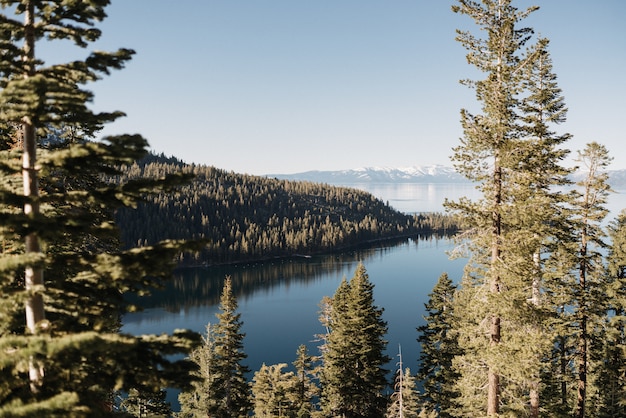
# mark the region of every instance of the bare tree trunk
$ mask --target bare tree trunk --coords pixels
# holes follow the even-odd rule
[[[581,257],[582,257],[579,275],[579,283],[581,292],[580,311],[580,334],[578,344],[578,377],[577,400],[576,410],[575,414],[576,418],[584,418],[585,414],[586,393],[587,383],[587,342],[588,338],[587,331],[586,281],[586,261],[585,259],[587,251],[586,238],[586,232],[582,233],[583,244],[581,250]]]
[[[27,199],[24,208],[24,214],[35,218],[40,212],[38,179],[36,165],[36,134],[32,119],[25,115],[22,120],[23,148],[23,183],[24,195]],[[44,283],[43,276],[43,271],[41,267],[28,266],[25,270],[25,289],[31,292],[27,299],[25,304],[26,326],[31,334],[37,334],[39,325],[45,318],[44,305],[42,293]],[[25,40],[23,52],[24,53],[25,69],[24,77],[29,78],[35,75],[34,52],[35,41],[34,26],[34,3],[29,1],[25,14]],[[43,369],[31,358],[29,366],[29,375],[32,391],[37,392],[43,378]],[[25,253],[42,253],[38,235],[34,232],[25,237]]]
[[[495,188],[494,195],[494,208],[492,214],[492,241],[491,264],[492,270],[497,269],[496,265],[499,261],[500,257],[501,221],[500,206],[502,199],[502,171],[496,156],[496,162],[494,172],[494,184]],[[499,412],[500,390],[500,376],[491,366],[488,371],[487,416],[496,416]],[[490,334],[490,345],[494,346],[500,343],[501,335],[501,319],[498,314],[494,314],[491,319]],[[494,274],[491,279],[490,290],[491,293],[500,293],[500,279],[499,274]]]
[[[533,255],[533,263],[535,271],[534,270],[531,293],[531,302],[534,306],[539,307],[540,303],[541,273],[541,256],[539,251],[536,251]],[[539,390],[539,377],[537,381],[530,382],[530,391],[529,395],[530,405],[530,418],[539,418],[540,399]],[[541,332],[539,325],[535,327],[536,332]]]

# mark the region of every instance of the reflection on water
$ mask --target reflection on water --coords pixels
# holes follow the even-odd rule
[[[146,309],[158,308],[171,313],[178,313],[182,310],[188,310],[193,307],[218,304],[225,276],[231,276],[233,291],[239,300],[246,300],[257,291],[262,290],[266,292],[275,287],[288,286],[298,283],[303,284],[320,280],[330,275],[339,276],[345,273],[347,268],[362,260],[365,264],[374,257],[383,257],[397,246],[406,245],[407,238],[396,240],[390,240],[380,244],[360,247],[353,250],[331,255],[294,257],[268,261],[225,265],[209,267],[198,267],[181,269],[176,271],[172,280],[168,282],[164,289],[153,291],[150,297],[130,300]],[[424,242],[436,238],[430,237],[421,237]]]
[[[446,199],[457,200],[461,197],[478,198],[479,194],[474,185],[469,183],[358,183],[351,184],[342,184],[342,186],[351,187],[368,192],[372,194],[383,201],[388,202],[390,206],[404,213],[429,212],[444,212],[443,204]]]
[[[464,260],[450,261],[445,252],[451,248],[450,240],[429,238],[420,240],[402,240],[394,243],[327,256],[318,256],[260,263],[179,270],[174,281],[166,288],[143,301],[145,311],[124,316],[124,331],[132,334],[149,333],[171,333],[174,329],[183,328],[203,332],[208,322],[214,322],[224,278],[227,274],[233,279],[233,289],[237,297],[246,335],[244,343],[249,365],[254,372],[262,364],[291,363],[300,344],[307,344],[312,354],[317,354],[315,335],[322,332],[318,319],[319,303],[324,296],[332,296],[343,277],[351,278],[358,262],[363,262],[375,287],[374,294],[377,305],[385,309],[383,317],[389,324],[389,351],[393,358],[397,352],[398,344],[402,344],[406,365],[417,361],[418,352],[416,327],[423,323],[424,303],[436,280],[444,270],[452,277],[459,280]]]
[[[445,211],[443,204],[446,199],[455,201],[462,197],[467,197],[473,200],[478,200],[482,196],[472,183],[354,183],[352,184],[342,184],[342,186],[351,187],[368,192],[400,211],[407,213],[426,212],[441,212]],[[610,195],[606,207],[610,212],[607,222],[617,216],[620,211],[626,207],[626,190],[619,189]]]

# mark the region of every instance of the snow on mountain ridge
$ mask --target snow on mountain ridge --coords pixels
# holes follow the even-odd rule
[[[396,168],[388,167],[362,167],[354,169],[331,171],[310,171],[292,174],[288,174],[268,175],[268,177],[274,177],[282,179],[299,180],[318,182],[333,184],[360,183],[366,182],[381,183],[407,183],[411,182],[436,183],[454,183],[467,181],[462,176],[455,172],[454,168],[441,165],[433,165],[431,166],[416,166]]]
[[[354,169],[331,171],[321,171],[317,170],[290,174],[277,174],[267,175],[267,177],[290,180],[307,181],[337,185],[343,185],[359,183],[468,183],[467,179],[455,171],[453,167],[441,165],[430,165],[428,166],[415,166],[395,168],[389,167],[362,167]],[[626,190],[626,170],[609,170],[609,182],[613,188],[620,190]],[[572,180],[577,181],[582,174],[577,173],[572,176]]]

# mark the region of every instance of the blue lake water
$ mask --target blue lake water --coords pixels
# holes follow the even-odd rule
[[[343,277],[350,278],[360,261],[364,264],[375,287],[374,292],[376,304],[384,309],[383,317],[389,327],[388,336],[390,355],[395,356],[401,343],[406,365],[416,370],[418,351],[416,327],[423,323],[424,302],[441,273],[445,271],[454,279],[459,279],[465,260],[449,260],[446,251],[453,248],[449,240],[406,240],[393,244],[343,253],[339,255],[287,259],[280,261],[251,264],[242,264],[209,268],[186,269],[177,273],[174,283],[162,292],[157,292],[143,312],[124,317],[124,331],[132,333],[171,333],[174,329],[183,328],[204,332],[207,323],[216,321],[215,315],[224,277],[231,276],[243,323],[242,331],[246,334],[244,342],[250,368],[255,371],[263,364],[290,363],[294,360],[297,347],[306,343],[311,354],[317,354],[315,335],[324,331],[318,320],[319,303],[324,296],[332,296]]]

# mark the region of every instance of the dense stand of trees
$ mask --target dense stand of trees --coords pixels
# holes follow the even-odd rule
[[[363,265],[359,264],[352,278],[341,282],[333,297],[326,297],[321,304],[320,321],[327,331],[320,337],[320,356],[309,355],[305,346],[299,346],[293,371],[283,371],[287,364],[264,365],[255,373],[251,384],[246,383],[241,361],[246,357],[243,350],[240,316],[236,311],[237,304],[232,292],[230,277],[226,279],[220,303],[220,311],[217,315],[218,324],[208,327],[204,344],[192,353],[191,358],[199,367],[198,379],[191,389],[180,394],[181,417],[213,416],[226,418],[245,416],[253,411],[256,417],[384,417],[389,407],[393,411],[385,392],[388,387],[386,364],[390,358],[385,354],[387,325],[382,319],[382,310],[374,304],[374,288]],[[415,382],[409,373],[399,390],[407,397],[407,406],[416,406],[417,396],[412,392]]]
[[[186,164],[160,156],[153,157],[127,167],[121,182],[140,177],[158,178],[171,173],[182,172],[193,176],[193,181],[171,193],[151,196],[135,210],[118,211],[116,218],[122,232],[122,239],[128,245],[150,245],[163,239],[207,240],[205,249],[180,260],[189,263],[218,263],[330,251],[371,241],[395,237],[435,233],[453,233],[456,228],[451,218],[439,213],[409,215],[398,212],[370,194],[359,190],[313,183],[282,180],[234,173],[207,166]]]
[[[618,301],[607,298],[608,284],[614,282],[606,270],[604,221],[607,213],[605,206],[610,189],[607,183],[606,167],[610,161],[606,148],[593,141],[578,156],[582,180],[574,186],[568,182],[570,170],[562,164],[569,151],[564,145],[571,135],[555,133],[555,127],[565,121],[567,110],[553,70],[547,39],[533,40],[533,30],[519,24],[538,7],[520,10],[509,0],[475,2],[459,0],[452,10],[473,19],[481,32],[459,31],[457,38],[468,51],[467,59],[485,78],[463,82],[474,90],[481,109],[477,114],[462,109],[461,118],[464,135],[453,156],[457,170],[478,185],[483,197],[475,201],[463,198],[448,205],[459,217],[466,232],[458,238],[468,250],[470,261],[455,297],[453,331],[457,334],[458,352],[451,361],[458,379],[445,382],[447,388],[460,394],[454,400],[453,416],[573,416],[577,418],[603,416],[605,387],[598,386],[598,366],[610,361],[602,351],[602,335],[610,317],[610,306]]]

